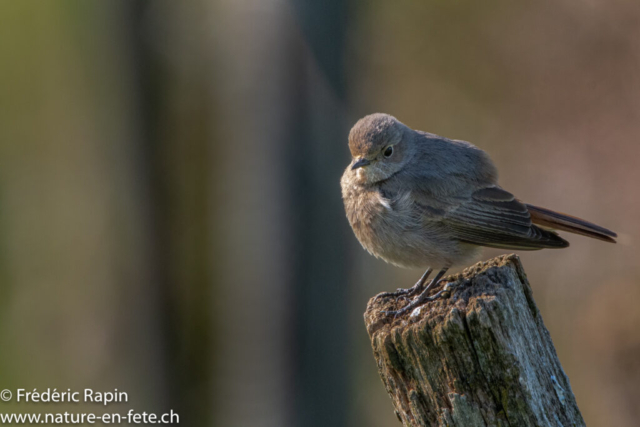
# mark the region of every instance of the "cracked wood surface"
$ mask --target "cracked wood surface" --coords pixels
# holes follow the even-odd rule
[[[456,286],[449,297],[431,302],[396,319],[391,319],[381,311],[398,309],[407,304],[390,297],[370,300],[364,317],[381,378],[392,399],[397,416],[405,426],[581,426],[585,425],[547,329],[544,325],[519,258],[513,254],[473,265],[462,273],[444,279]]]

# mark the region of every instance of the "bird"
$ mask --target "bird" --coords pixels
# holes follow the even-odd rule
[[[397,316],[440,297],[443,291],[429,295],[452,266],[463,265],[476,257],[482,247],[518,250],[530,250],[566,248],[570,243],[558,235],[556,229],[616,244],[617,233],[577,217],[525,203],[498,185],[497,168],[486,152],[466,141],[451,139],[410,128],[391,115],[376,112],[359,119],[349,132],[348,143],[352,159],[341,177],[342,197],[348,221],[358,241],[372,255],[398,267],[409,268],[426,268],[425,272],[414,286],[380,295],[406,298],[419,294],[403,308],[386,314]],[[430,275],[435,268],[439,273],[425,286]]]

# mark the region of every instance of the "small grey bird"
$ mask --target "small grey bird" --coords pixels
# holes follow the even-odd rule
[[[414,287],[383,295],[414,295],[421,291],[420,296],[402,309],[388,314],[399,315],[441,295],[442,291],[432,296],[427,295],[451,266],[469,262],[482,246],[521,250],[536,250],[546,248],[565,248],[570,244],[551,229],[557,229],[615,243],[616,233],[581,219],[524,203],[497,185],[497,169],[486,153],[470,143],[411,129],[390,115],[378,113],[361,118],[349,132],[349,148],[353,159],[341,178],[342,195],[348,220],[358,240],[369,253],[397,266],[412,268],[428,268]],[[422,291],[433,267],[441,269]]]

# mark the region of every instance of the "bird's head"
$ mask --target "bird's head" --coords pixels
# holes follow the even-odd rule
[[[371,184],[385,180],[400,171],[413,155],[413,131],[395,118],[389,115],[381,113],[377,113],[366,116],[358,121],[351,130],[349,136],[349,147],[352,157],[352,161],[349,167],[351,171],[356,177],[356,181],[361,184]]]

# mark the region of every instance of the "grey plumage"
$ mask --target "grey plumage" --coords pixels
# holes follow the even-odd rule
[[[453,265],[468,263],[476,255],[480,246],[525,250],[567,247],[569,243],[549,228],[556,228],[614,242],[615,233],[580,219],[523,203],[497,185],[497,169],[486,153],[468,142],[448,139],[425,132],[412,130],[390,115],[377,113],[364,117],[355,124],[349,135],[349,146],[353,159],[341,178],[342,195],[348,219],[356,236],[365,249],[375,256],[400,267],[441,267],[445,270]],[[427,299],[424,290],[421,301]]]

